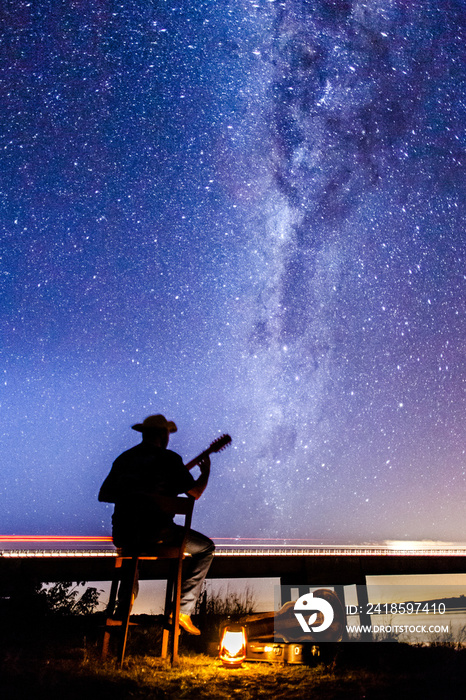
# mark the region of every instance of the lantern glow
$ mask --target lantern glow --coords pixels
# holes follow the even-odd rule
[[[238,624],[228,624],[223,630],[221,638],[219,655],[223,665],[229,668],[237,668],[242,664],[246,657],[246,635],[245,628]]]

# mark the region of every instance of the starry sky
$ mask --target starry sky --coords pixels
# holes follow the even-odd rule
[[[464,0],[282,0],[6,0],[0,11],[0,221],[2,240],[2,338],[0,531],[4,534],[110,534],[111,507],[97,502],[97,491],[117,455],[140,440],[130,426],[159,411],[179,425],[170,445],[188,461],[221,433],[230,432],[234,444],[212,459],[211,482],[195,508],[194,526],[213,537],[302,538],[324,543],[363,543],[397,539],[466,542],[465,340],[466,336],[465,144],[466,104],[466,6]]]

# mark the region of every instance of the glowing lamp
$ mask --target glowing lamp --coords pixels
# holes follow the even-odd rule
[[[235,623],[228,623],[224,628],[221,636],[219,656],[224,666],[230,668],[236,668],[240,667],[246,657],[246,632],[244,627]]]

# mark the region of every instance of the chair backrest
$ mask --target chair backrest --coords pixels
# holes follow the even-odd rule
[[[191,526],[192,515],[195,499],[191,496],[184,497],[152,496],[152,498],[158,508],[171,516],[178,515],[185,515],[184,522],[180,527],[182,528],[182,538],[177,544],[161,542],[154,546],[150,545],[150,549],[153,554],[139,554],[136,547],[117,548],[118,557],[131,558],[138,556],[143,559],[183,557],[184,550],[187,536]]]
[[[183,530],[184,528],[183,539],[180,554],[182,558],[187,535],[191,526],[193,509],[195,501],[194,497],[190,496],[185,497],[183,496],[170,497],[164,496],[156,496],[155,501],[160,509],[172,515],[185,515]]]
[[[164,496],[154,496],[154,500],[160,509],[165,512],[173,514],[182,514],[188,516],[192,516],[193,508],[195,500],[192,496],[183,497],[179,496],[174,497]]]

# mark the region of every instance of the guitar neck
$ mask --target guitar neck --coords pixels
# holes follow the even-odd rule
[[[205,458],[210,455],[212,451],[211,447],[209,447],[192,460],[185,465],[188,470],[190,470],[198,464]]]

